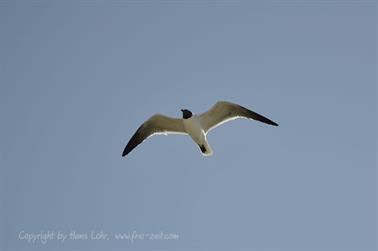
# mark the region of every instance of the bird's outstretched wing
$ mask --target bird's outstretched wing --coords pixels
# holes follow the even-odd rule
[[[178,119],[159,114],[155,114],[142,124],[137,130],[129,141],[124,150],[121,156],[124,156],[131,152],[134,148],[150,137],[157,134],[186,134],[183,123],[182,119]]]
[[[204,113],[200,114],[200,118],[201,124],[203,128],[206,133],[218,126],[226,122],[239,118],[253,119],[261,122],[275,126],[278,126],[278,124],[263,116],[246,108],[234,103],[223,101],[218,101],[214,106]]]

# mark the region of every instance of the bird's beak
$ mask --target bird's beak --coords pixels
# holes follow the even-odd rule
[[[182,110],[181,108],[181,112],[184,112],[183,108]]]

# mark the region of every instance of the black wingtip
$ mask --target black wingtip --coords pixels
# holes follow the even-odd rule
[[[267,124],[274,126],[278,126],[280,125],[275,122],[264,117],[266,119],[262,120],[259,120]]]
[[[126,151],[126,149],[125,149],[122,154],[122,157],[125,157],[128,153]]]

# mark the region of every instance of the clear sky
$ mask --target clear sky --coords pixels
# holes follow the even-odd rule
[[[377,175],[376,0],[357,0],[212,1],[135,0],[23,1],[0,0],[0,159],[1,163],[0,250],[243,250],[375,250],[377,241]],[[227,100],[241,104],[279,123],[280,127],[272,127],[255,121],[239,120],[223,125],[209,134],[208,139],[214,151],[214,156],[205,159],[190,138],[179,135],[154,137],[138,147],[125,158],[120,157],[124,146],[141,123],[154,113],[180,117],[180,109],[186,108],[196,113],[205,111],[218,100]],[[91,231],[108,233],[109,240],[49,240],[44,245],[40,239],[30,244],[25,237],[48,232],[90,235]],[[116,240],[115,233],[136,234],[174,233],[178,238],[171,240]]]

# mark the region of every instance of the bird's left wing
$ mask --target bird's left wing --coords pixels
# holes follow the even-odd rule
[[[137,146],[150,137],[157,134],[186,134],[183,123],[182,119],[178,119],[159,114],[155,114],[142,124],[137,130],[129,141],[124,150],[122,156],[126,155],[130,152]]]
[[[278,124],[267,118],[259,114],[239,105],[230,102],[222,101],[218,101],[214,106],[204,113],[200,114],[200,120],[205,132],[207,132],[224,123],[235,119],[240,118],[253,119],[271,125],[278,126]]]

